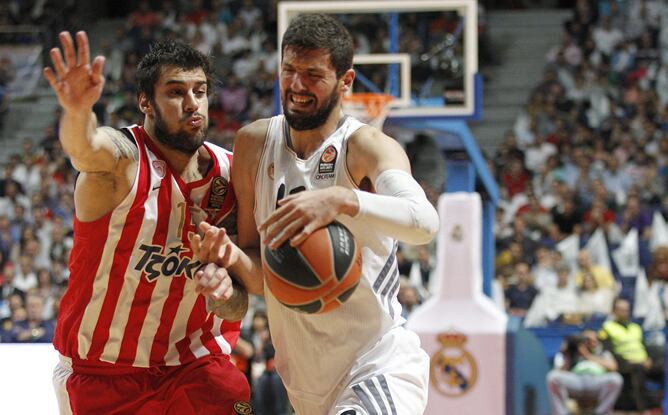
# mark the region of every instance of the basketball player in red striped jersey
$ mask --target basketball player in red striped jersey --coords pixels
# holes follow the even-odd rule
[[[351,89],[356,74],[352,68],[353,50],[351,35],[335,18],[320,14],[304,14],[293,19],[283,37],[281,54],[280,83],[283,114],[254,122],[240,130],[235,141],[235,167],[233,174],[239,206],[237,247],[215,227],[207,227],[202,247],[194,247],[201,257],[222,266],[245,264],[242,271],[261,281],[263,277],[259,262],[261,249],[280,247],[286,241],[296,247],[315,230],[337,220],[350,229],[362,250],[362,277],[356,289],[341,307],[323,314],[304,314],[281,304],[268,288],[264,290],[277,370],[283,380],[293,407],[298,415],[421,415],[426,407],[429,357],[421,348],[417,335],[404,329],[398,299],[399,275],[396,257],[397,241],[423,245],[433,239],[438,229],[438,215],[411,174],[407,156],[398,143],[378,130],[344,114],[341,107],[341,96]]]
[[[249,408],[249,386],[243,374],[230,362],[229,355],[239,335],[240,321],[247,309],[248,293],[230,277],[227,270],[208,263],[204,268],[190,247],[200,222],[222,225],[234,224],[235,198],[230,181],[231,152],[204,142],[208,121],[208,90],[212,74],[209,59],[191,47],[178,42],[156,43],[140,62],[137,71],[138,106],[144,115],[143,126],[134,125],[120,130],[98,126],[92,108],[104,89],[103,56],[90,61],[88,40],[85,32],[76,33],[76,45],[68,31],[60,34],[62,49],[54,48],[49,53],[54,67],[43,70],[63,109],[58,138],[78,173],[75,194],[74,244],[71,255],[69,287],[61,302],[54,344],[61,356],[53,376],[61,414],[236,414]],[[253,280],[240,282],[252,288]]]

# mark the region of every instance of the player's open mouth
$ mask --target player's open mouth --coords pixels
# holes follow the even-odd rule
[[[296,105],[300,106],[304,106],[309,105],[314,102],[314,99],[310,97],[298,96],[294,95],[290,95],[290,102]]]

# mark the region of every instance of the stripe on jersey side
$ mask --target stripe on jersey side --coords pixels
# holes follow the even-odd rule
[[[393,300],[397,297],[400,284],[400,278],[397,270],[397,277],[394,281],[394,283],[389,291],[389,293],[386,299],[390,314],[391,318],[394,319],[395,315],[395,309],[393,306]]]
[[[377,378],[380,384],[382,390],[389,404],[391,413],[393,415],[397,415],[397,412],[396,407],[394,402],[386,379],[384,375],[379,375]]]
[[[368,379],[353,386],[353,389],[362,402],[365,409],[369,410],[370,414],[375,412],[380,415],[397,415],[397,410],[386,379],[384,375],[381,375]]]
[[[391,291],[391,287],[393,287],[399,279],[399,274],[398,267],[388,274],[392,275],[387,279],[387,282],[382,290],[379,294],[380,294],[382,299],[386,301],[389,297],[389,295]]]
[[[88,332],[80,333],[80,328],[85,315],[85,307],[89,303],[94,291],[95,276],[102,260],[102,254],[108,239],[109,224],[112,217],[111,213],[100,220],[90,223],[82,223],[75,219],[73,226],[75,243],[69,259],[69,268],[72,272],[71,278],[78,278],[78,292],[73,291],[76,285],[70,285],[61,302],[59,319],[56,328],[56,337],[54,344],[63,355],[85,357],[85,352],[81,354],[80,345],[82,340],[85,342],[83,346],[88,350],[92,333]],[[98,238],[89,239],[83,235],[90,233],[83,229],[89,229],[91,225],[106,232],[102,235],[98,234]],[[91,325],[86,326],[92,330]]]
[[[365,381],[364,384],[375,402],[380,408],[382,415],[389,415],[386,402],[383,399],[379,391],[374,382],[373,378]]]
[[[373,289],[377,294],[378,292],[393,266],[395,265],[396,261],[396,254],[398,245],[399,244],[395,243],[391,253],[389,255],[384,265],[379,274],[376,278],[374,282]]]
[[[376,407],[371,396],[369,392],[363,388],[362,389],[362,384],[355,384],[352,388],[355,393],[361,401],[362,405],[369,413],[369,415],[380,415],[379,408]]]
[[[79,333],[79,355],[81,359],[98,360],[109,337],[110,326],[124,279],[123,275],[129,261],[143,217],[143,205],[146,199],[146,194],[145,190],[149,181],[148,177],[149,173],[147,155],[141,148],[141,134],[133,132],[137,141],[140,154],[137,177],[131,191],[135,199],[126,198],[118,207],[114,209],[110,219],[107,243],[105,246],[100,265],[97,270],[91,299],[86,308]],[[90,335],[91,327],[94,327]]]

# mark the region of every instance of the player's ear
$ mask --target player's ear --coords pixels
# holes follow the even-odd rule
[[[151,101],[144,92],[140,92],[137,97],[138,99],[138,103],[140,111],[144,114],[151,117],[153,116],[153,112],[151,104]]]
[[[353,69],[349,69],[342,75],[341,80],[341,90],[343,93],[347,93],[348,91],[352,91],[352,88],[353,82],[355,78],[355,72]]]

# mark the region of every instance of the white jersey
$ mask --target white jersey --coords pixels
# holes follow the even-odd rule
[[[399,274],[396,257],[396,240],[383,234],[359,219],[341,215],[336,218],[352,232],[362,250],[362,278],[353,295],[339,308],[328,313],[311,315],[298,312],[279,303],[266,287],[265,292],[272,338],[276,351],[276,366],[290,395],[316,402],[330,394],[350,371],[357,358],[378,343],[382,336],[394,327],[402,325],[401,307],[397,299],[399,287]],[[349,116],[342,119],[337,128],[307,160],[300,159],[290,147],[289,129],[283,115],[271,118],[256,178],[255,189],[255,220],[259,225],[276,209],[277,201],[290,194],[303,190],[315,190],[337,185],[353,189],[357,188],[346,166],[347,139],[364,124]]]

